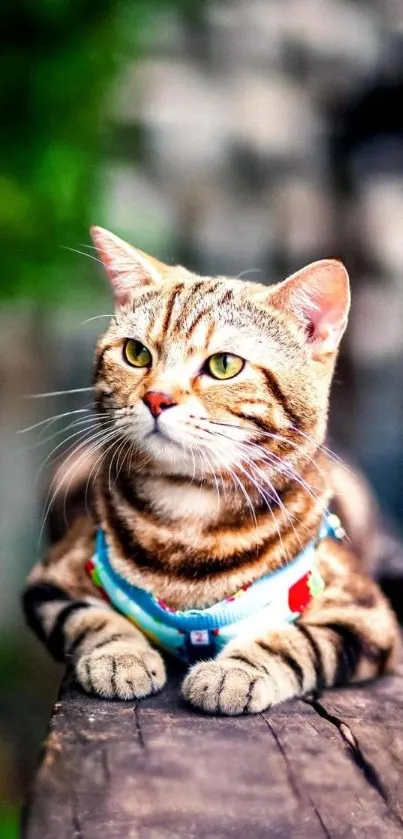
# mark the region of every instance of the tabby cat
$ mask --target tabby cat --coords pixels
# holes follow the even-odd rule
[[[91,234],[115,293],[115,314],[96,348],[94,375],[95,404],[103,456],[95,485],[92,515],[82,516],[31,572],[23,599],[28,622],[56,658],[72,661],[77,680],[86,691],[108,698],[139,699],[162,689],[166,678],[164,660],[156,647],[167,632],[175,635],[174,650],[191,663],[181,689],[190,704],[206,712],[229,714],[260,711],[292,697],[318,692],[323,688],[378,676],[394,667],[398,635],[395,618],[378,586],[364,574],[359,561],[326,512],[332,496],[330,460],[325,445],[329,392],[340,340],[346,327],[350,301],[348,275],[340,261],[317,261],[270,288],[236,279],[199,277],[179,266],[168,267],[97,226]]]

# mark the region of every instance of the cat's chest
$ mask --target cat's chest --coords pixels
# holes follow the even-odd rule
[[[214,525],[224,513],[225,500],[217,488],[198,484],[193,484],[188,481],[177,481],[161,478],[153,479],[144,479],[137,489],[138,495],[147,505],[149,509],[157,517],[166,522],[191,522],[195,528]]]
[[[284,543],[277,538],[281,528],[282,509],[277,510],[277,516],[269,509],[255,510],[253,515],[228,495],[218,493],[213,487],[184,485],[179,481],[169,481],[161,479],[144,479],[132,492],[120,491],[118,486],[106,487],[99,497],[99,520],[107,539],[112,565],[119,574],[130,583],[144,589],[176,609],[204,607],[230,596],[260,576],[279,567],[283,560],[282,550]]]

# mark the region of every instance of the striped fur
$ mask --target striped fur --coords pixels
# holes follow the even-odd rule
[[[101,523],[107,537],[112,565],[128,580],[147,589],[175,608],[204,607],[229,595],[246,583],[282,566],[314,537],[332,494],[331,469],[323,444],[326,428],[329,391],[339,342],[346,323],[349,302],[347,276],[339,262],[318,262],[271,289],[224,278],[199,278],[180,268],[167,268],[98,228],[93,236],[116,292],[116,314],[97,347],[94,366],[95,399],[103,454],[95,483],[92,515],[82,518],[31,573],[23,601],[28,622],[56,658],[72,660],[80,685],[102,696],[128,698],[144,696],[163,687],[166,672],[160,655],[134,626],[103,603],[83,568],[93,551],[95,527]],[[205,711],[231,714],[259,711],[287,698],[382,674],[393,665],[398,635],[394,617],[379,589],[366,575],[350,549],[327,540],[318,547],[317,562],[327,586],[296,625],[276,632],[261,630],[258,636],[232,641],[215,660],[194,665],[184,680],[183,692],[188,701]],[[208,375],[206,360],[216,352],[229,352],[247,360],[241,373],[233,379],[215,380]],[[152,367],[132,368],[124,360],[123,348],[128,337],[142,342],[152,353]],[[155,420],[142,398],[149,390],[168,394],[175,405]]]

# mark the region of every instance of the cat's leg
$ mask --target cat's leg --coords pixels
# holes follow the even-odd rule
[[[396,620],[385,598],[375,583],[352,568],[352,559],[342,547],[322,559],[320,570],[327,584],[323,593],[314,599],[298,623],[276,632],[268,631],[247,639],[238,638],[228,644],[215,660],[199,663],[192,667],[183,683],[183,695],[194,706],[209,713],[239,714],[245,712],[260,712],[287,699],[321,691],[326,687],[360,681],[378,676],[393,668],[399,637]]]
[[[84,567],[87,560],[91,558],[94,548],[94,526],[87,518],[77,521],[71,532],[51,550],[47,558],[36,566],[31,573],[23,597],[24,610],[29,624],[56,659],[70,661],[73,665],[78,682],[87,691],[103,697],[125,699],[142,698],[161,689],[166,681],[164,663],[158,652],[152,648],[145,636],[126,619],[104,603],[85,571]]]

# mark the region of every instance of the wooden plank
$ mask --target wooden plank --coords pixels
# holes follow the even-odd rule
[[[185,706],[179,696],[180,670],[172,667],[166,691],[139,704],[99,701],[80,692],[69,675],[65,682],[55,708],[44,753],[33,788],[25,820],[24,835],[28,839],[192,839],[225,839],[229,837],[275,837],[279,839],[314,839],[352,837],[393,839],[403,836],[403,672],[370,686],[329,692],[316,708],[297,700],[259,716],[232,718],[201,716]],[[352,730],[367,763],[365,772],[348,741]]]

